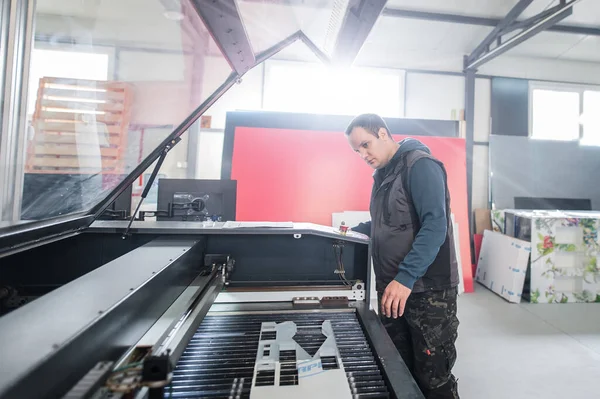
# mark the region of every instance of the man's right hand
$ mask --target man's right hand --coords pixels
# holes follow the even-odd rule
[[[391,317],[395,319],[402,316],[405,308],[406,302],[412,291],[412,290],[393,279],[388,285],[383,293],[381,307],[383,313],[387,318]]]

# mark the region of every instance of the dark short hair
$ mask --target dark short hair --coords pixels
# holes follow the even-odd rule
[[[361,114],[353,119],[346,129],[345,133],[348,137],[352,133],[353,129],[359,127],[364,129],[378,138],[378,133],[381,128],[384,128],[387,132],[387,133],[391,138],[391,133],[386,123],[383,118],[378,115],[374,114]]]

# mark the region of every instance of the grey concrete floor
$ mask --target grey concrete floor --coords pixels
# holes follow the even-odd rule
[[[511,304],[475,282],[475,293],[461,295],[459,299],[459,317],[461,322],[457,344],[458,359],[453,372],[459,380],[459,392],[462,399],[579,398],[600,398],[600,304]]]

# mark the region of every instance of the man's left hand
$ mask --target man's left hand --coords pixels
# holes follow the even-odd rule
[[[392,282],[388,284],[383,294],[382,299],[381,308],[386,317],[392,317],[395,319],[403,315],[407,299],[413,290],[406,287],[395,280],[392,280]]]

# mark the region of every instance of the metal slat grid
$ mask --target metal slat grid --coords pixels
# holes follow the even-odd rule
[[[165,398],[249,398],[261,327],[261,322],[278,322],[291,321],[300,326],[319,326],[326,320],[330,320],[332,325],[353,398],[390,398],[388,390],[367,340],[354,312],[320,313],[314,313],[258,314],[211,316],[205,318],[186,348],[175,369],[172,384],[165,391]],[[300,343],[303,348],[311,348],[311,343],[315,352],[323,341],[313,343],[307,342]]]

